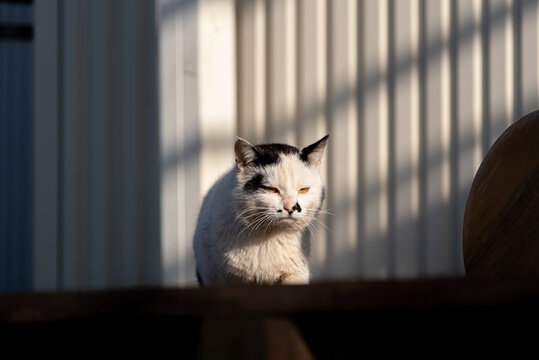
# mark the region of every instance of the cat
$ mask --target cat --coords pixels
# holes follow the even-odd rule
[[[308,284],[310,277],[308,262],[308,245],[302,235],[321,209],[325,196],[325,191],[320,173],[320,166],[329,135],[302,149],[290,145],[280,144],[253,145],[244,139],[237,137],[234,147],[236,164],[210,188],[203,201],[194,235],[193,246],[195,256],[197,277],[201,286],[233,284]]]

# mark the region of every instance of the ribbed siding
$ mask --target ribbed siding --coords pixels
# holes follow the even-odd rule
[[[376,278],[451,275],[462,273],[461,227],[466,199],[474,174],[489,147],[510,123],[538,106],[538,1],[463,1],[441,0],[283,1],[242,1],[236,3],[238,126],[240,135],[259,141],[290,141],[302,147],[326,132],[331,134],[324,173],[328,186],[327,206],[334,215],[323,217],[329,232],[324,227],[312,247],[314,278]]]
[[[474,175],[491,144],[512,121],[539,106],[539,10],[538,1],[424,0],[212,0],[112,1],[58,1],[58,60],[62,65],[57,76],[59,115],[57,139],[50,135],[60,154],[42,154],[52,170],[58,168],[58,192],[42,198],[56,200],[57,210],[52,205],[34,208],[38,215],[50,208],[59,231],[37,222],[44,230],[34,236],[36,287],[91,288],[151,285],[182,286],[196,283],[191,240],[201,199],[213,182],[232,165],[235,134],[257,142],[287,142],[303,147],[329,133],[330,140],[322,170],[328,188],[325,214],[320,217],[311,248],[313,279],[420,277],[463,274],[461,227],[466,199]],[[38,200],[48,188],[36,186]],[[38,104],[45,91],[37,87]]]
[[[154,1],[97,1],[60,1],[51,5],[55,14],[46,13],[47,9],[39,8],[38,19],[57,32],[39,43],[51,45],[49,49],[57,58],[47,66],[59,66],[57,75],[37,83],[36,88],[38,104],[51,84],[56,87],[54,107],[48,102],[42,106],[52,106],[58,115],[46,119],[57,132],[55,137],[38,136],[38,140],[49,142],[49,146],[58,148],[58,153],[42,160],[38,166],[45,166],[48,162],[56,166],[57,193],[47,199],[57,207],[52,216],[56,221],[54,232],[34,234],[34,262],[35,288],[81,289],[86,288],[128,287],[161,284],[159,185],[160,174],[159,147],[159,116],[157,100],[157,34]],[[43,207],[35,206],[36,218],[40,218]],[[53,249],[43,253],[36,251],[40,246]],[[36,111],[36,121],[40,121],[41,114]],[[51,190],[40,188],[41,195]],[[35,200],[40,204],[39,193]]]

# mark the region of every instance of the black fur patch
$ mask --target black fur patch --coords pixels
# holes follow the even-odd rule
[[[244,191],[249,192],[255,192],[263,188],[264,180],[265,180],[263,175],[261,174],[255,174],[250,180],[245,183],[244,187]]]
[[[276,164],[280,161],[280,154],[288,155],[295,154],[300,155],[300,150],[293,146],[282,144],[266,144],[264,145],[258,145],[254,147],[254,148],[258,156],[250,163],[256,166],[265,166],[269,165]]]

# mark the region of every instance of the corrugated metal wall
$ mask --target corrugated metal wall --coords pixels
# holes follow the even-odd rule
[[[490,145],[513,120],[539,106],[539,1],[399,0],[230,0],[82,1],[53,1],[57,10],[42,19],[56,52],[37,51],[36,64],[54,64],[36,74],[36,126],[43,126],[36,140],[34,275],[36,288],[77,288],[149,285],[187,285],[195,283],[191,241],[201,197],[213,182],[232,165],[235,134],[257,142],[276,141],[305,146],[329,132],[331,139],[323,169],[328,188],[327,205],[312,246],[313,279],[413,277],[462,274],[461,231],[465,202],[473,176]],[[52,57],[43,63],[38,56]]]
[[[19,291],[31,289],[32,262],[31,253],[32,240],[31,223],[32,188],[31,184],[32,168],[32,78],[33,74],[32,67],[33,50],[32,35],[32,4],[28,1],[16,3],[0,3],[0,291]]]
[[[376,278],[449,275],[463,274],[461,242],[462,221],[466,199],[474,174],[491,144],[512,121],[539,106],[538,77],[539,10],[537,1],[401,0],[282,0],[278,1],[245,0],[228,3],[234,8],[224,29],[216,29],[213,36],[224,31],[235,37],[234,52],[221,54],[219,62],[228,63],[227,55],[235,62],[235,77],[228,89],[236,93],[236,113],[213,124],[215,128],[227,127],[254,141],[282,141],[304,146],[327,133],[331,134],[325,171],[328,188],[327,207],[332,214],[321,217],[328,229],[321,225],[312,248],[313,273],[316,279],[359,277]],[[223,96],[216,96],[201,102],[220,104]],[[223,2],[206,1],[207,7],[223,7]],[[211,96],[201,91],[201,98]]]
[[[157,38],[155,19],[155,5],[153,1],[93,1],[50,1],[36,3],[36,103],[35,122],[37,138],[35,148],[36,164],[35,191],[34,282],[37,289],[72,289],[156,285],[161,283],[161,260],[159,192],[160,167],[159,154],[159,118],[156,64]]]
[[[198,208],[201,200],[200,185],[200,150],[201,146],[200,129],[203,125],[199,113],[199,99],[198,12],[198,3],[194,0],[165,0],[157,2],[159,50],[159,100],[161,175],[160,195],[161,203],[160,229],[162,284],[166,286],[196,284],[194,258],[191,244]]]

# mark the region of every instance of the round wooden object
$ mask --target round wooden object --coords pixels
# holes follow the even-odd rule
[[[466,273],[468,277],[508,278],[515,277],[539,277],[539,110],[523,117],[508,128],[497,140],[484,159],[474,179],[467,202],[463,225],[463,251]]]

